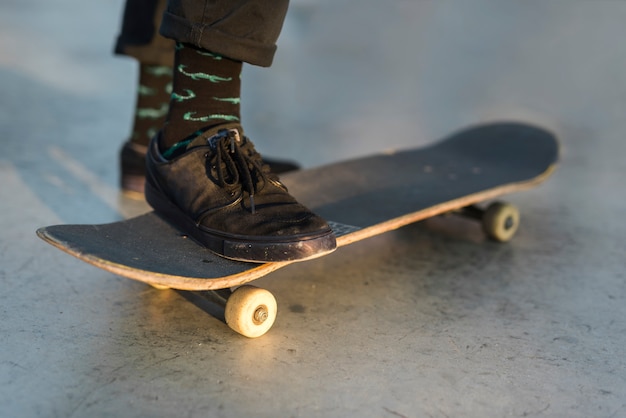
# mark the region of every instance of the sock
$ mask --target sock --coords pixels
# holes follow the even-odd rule
[[[166,124],[164,128],[161,146],[165,149],[169,148],[182,141],[188,141],[207,129],[225,123],[238,123],[240,119],[240,93],[242,62],[229,59],[192,46],[187,44],[177,43],[176,46],[173,79],[173,89],[170,100],[169,111]]]
[[[131,142],[137,144],[146,146],[150,140],[163,125],[164,125],[168,111],[171,93],[172,79],[172,69],[168,66],[140,64],[136,106],[131,138]]]

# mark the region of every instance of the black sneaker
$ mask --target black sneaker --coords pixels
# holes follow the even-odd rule
[[[286,188],[262,161],[250,140],[233,128],[207,131],[188,144],[162,154],[159,148],[160,133],[151,141],[146,161],[146,199],[156,212],[214,252],[227,258],[244,261],[259,262],[275,262],[311,259],[333,251],[336,247],[335,236],[326,222],[299,203],[289,194]]]
[[[145,165],[147,146],[128,141],[124,143],[120,152],[120,186],[123,194],[134,199],[144,199],[145,170]],[[274,159],[264,158],[264,163],[268,165],[273,173],[280,174],[300,169],[299,165],[290,161]]]

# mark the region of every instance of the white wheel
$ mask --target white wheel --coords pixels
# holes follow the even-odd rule
[[[272,326],[276,318],[277,310],[277,304],[273,295],[267,290],[251,286],[241,286],[233,292],[227,301],[225,309],[225,320],[229,327],[240,334],[250,338],[255,338],[264,335]]]
[[[493,240],[501,242],[507,242],[513,237],[519,227],[520,217],[519,210],[513,205],[502,202],[494,202],[486,210],[483,216],[482,222],[485,233]]]

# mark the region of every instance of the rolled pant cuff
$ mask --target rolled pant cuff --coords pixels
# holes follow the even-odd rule
[[[231,59],[245,62],[254,65],[265,67],[271,66],[277,47],[274,43],[270,45],[226,33],[209,25],[193,23],[168,12],[164,12],[163,19],[160,28],[160,34],[167,38],[174,39],[179,42],[191,44],[195,46],[224,56]]]
[[[174,49],[174,45],[173,41],[169,40],[167,45],[162,45],[156,46],[153,44],[138,45],[127,42],[120,37],[117,41],[114,51],[116,55],[122,55],[132,57],[142,64],[159,65],[173,67]]]

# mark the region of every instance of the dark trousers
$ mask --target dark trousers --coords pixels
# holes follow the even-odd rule
[[[190,44],[227,57],[255,65],[267,67],[271,65],[276,49],[276,42],[280,33],[288,6],[288,0],[127,0],[124,12],[121,31],[115,49],[116,53],[131,56],[143,63],[169,65],[173,64],[173,40]]]

